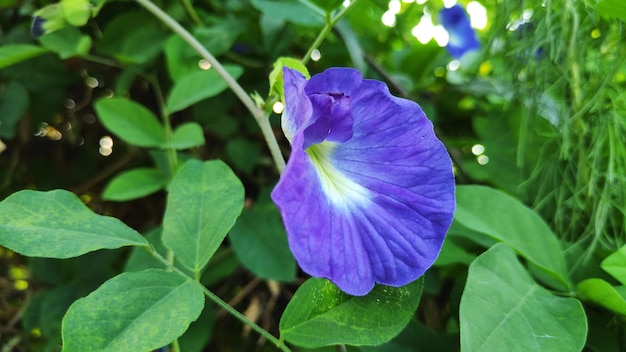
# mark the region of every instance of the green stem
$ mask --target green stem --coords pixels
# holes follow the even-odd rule
[[[283,343],[278,339],[255,323],[251,321],[242,314],[209,290],[203,285],[200,284],[205,296],[206,296],[239,320],[250,327],[268,340],[273,343],[284,352],[291,352],[291,350]],[[172,264],[165,258],[158,253],[152,246],[146,247],[146,248],[151,255],[158,260],[168,269],[184,277],[196,281],[186,274]]]
[[[194,23],[199,26],[203,25],[203,24],[198,14],[193,7],[190,1],[191,0],[181,0],[182,4],[185,9],[185,10]]]
[[[120,68],[124,67],[120,64],[120,63],[115,60],[108,58],[90,54],[86,54],[81,56],[79,56],[83,59],[91,62],[98,63],[103,65]]]
[[[579,49],[577,40],[579,36],[578,35],[579,19],[577,10],[573,1],[568,1],[565,8],[570,11],[572,19],[571,30],[568,47],[568,62],[570,66],[571,78],[570,86],[572,92],[574,112],[577,112],[580,108],[582,103],[581,80],[580,68],[577,62],[576,54],[578,53]]]
[[[181,352],[180,347],[178,340],[179,339],[175,339],[172,343],[171,345],[172,349],[172,352]]]
[[[354,0],[347,6],[338,11],[334,17],[331,17],[329,13],[326,16],[326,24],[322,30],[318,35],[302,59],[302,64],[306,65],[311,56],[312,52],[319,47],[324,40],[328,35],[338,20],[342,18],[359,0]]]
[[[170,116],[165,107],[165,100],[157,77],[153,75],[150,79],[155,91],[155,94],[161,117],[163,121],[165,134],[164,136],[166,145],[170,143],[172,139],[172,129]],[[169,172],[169,177],[173,178],[176,173],[178,165],[177,152],[174,148],[168,147],[165,150],[166,158],[168,162]],[[169,264],[168,268],[172,271],[175,256],[173,250],[168,249],[166,253],[166,260]],[[180,349],[178,339],[173,339],[175,340],[171,343],[173,352],[180,352]]]
[[[242,314],[209,290],[206,287],[202,286],[205,296],[206,296],[241,321],[249,326],[269,341],[275,345],[281,350],[285,352],[292,352],[285,344],[255,323],[251,321]]]
[[[155,94],[161,117],[163,121],[165,134],[165,143],[168,144],[171,142],[173,131],[172,132],[171,121],[170,116],[165,107],[165,102],[164,97],[157,78],[154,76],[150,78],[150,80],[155,90]],[[166,158],[168,162],[169,171],[169,175],[172,179],[176,173],[178,166],[177,152],[174,148],[168,147],[165,150]]]
[[[269,116],[264,113],[262,109],[258,107],[250,97],[236,81],[224,68],[214,56],[202,46],[202,44],[177,22],[161,9],[149,0],[135,0],[152,13],[175,32],[195,50],[199,53],[201,57],[207,60],[251,113],[255,119],[260,128],[274,160],[276,167],[280,173],[285,169],[285,163],[273,131],[269,122]]]

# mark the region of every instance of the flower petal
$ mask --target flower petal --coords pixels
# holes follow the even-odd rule
[[[292,152],[287,167],[271,196],[280,209],[288,234],[290,246],[302,269],[313,276],[328,278],[349,294],[364,295],[372,289],[375,282],[392,286],[403,286],[419,278],[436,259],[454,212],[454,181],[451,162],[444,147],[434,134],[432,125],[416,103],[391,96],[386,86],[381,82],[362,79],[358,71],[351,69],[333,69],[312,77],[303,89],[309,95],[325,91],[342,94],[350,99],[351,138],[343,140],[330,138],[309,146],[305,142],[308,130],[304,127],[297,131],[292,142]],[[342,113],[331,116],[340,119],[346,117]],[[287,108],[295,102],[286,101]]]
[[[306,126],[312,113],[312,105],[305,93],[304,88],[307,82],[305,78],[300,72],[283,67],[284,92],[285,100],[290,102],[285,108],[281,122],[281,126],[286,136],[290,142],[297,131]]]
[[[470,21],[463,7],[459,5],[455,5],[449,8],[445,8],[440,11],[440,20],[443,26],[449,34],[449,41],[446,47],[452,57],[459,59],[464,53],[472,50],[476,50],[480,48],[480,44],[477,39],[474,31],[471,26]]]

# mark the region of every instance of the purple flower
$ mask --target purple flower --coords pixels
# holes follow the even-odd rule
[[[459,5],[455,5],[449,8],[445,8],[440,11],[440,22],[449,34],[449,40],[446,47],[451,56],[458,59],[467,52],[473,50],[477,50],[480,48],[480,44],[477,39],[474,31],[471,27],[470,22],[464,9]]]
[[[366,295],[377,283],[393,286],[403,286],[420,277],[435,261],[452,220],[455,204],[452,165],[446,150],[433,131],[433,126],[416,103],[392,96],[384,83],[373,80],[364,80],[357,70],[348,68],[331,68],[307,80],[297,71],[284,68],[285,108],[282,118],[282,127],[293,148],[286,168],[272,194],[272,198],[279,208],[287,231],[290,248],[302,269],[312,276],[328,278],[349,295]]]

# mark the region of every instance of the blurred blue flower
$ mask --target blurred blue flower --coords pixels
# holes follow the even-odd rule
[[[286,168],[272,194],[272,198],[279,208],[287,231],[290,247],[301,268],[312,276],[328,278],[349,295],[365,295],[378,283],[391,286],[403,286],[419,278],[435,261],[452,220],[455,204],[452,164],[445,148],[434,134],[432,125],[416,102],[392,96],[384,83],[373,80],[364,80],[358,70],[347,68],[331,68],[307,80],[297,71],[284,67],[285,112],[282,117],[282,127],[292,146],[292,151]]]
[[[480,44],[477,39],[475,32],[470,25],[470,21],[463,7],[459,5],[455,5],[449,8],[445,8],[441,10],[439,15],[441,24],[445,28],[449,35],[449,40],[446,47],[451,56],[458,59],[467,52],[473,50],[477,50],[480,48]]]
[[[43,25],[46,21],[45,19],[40,16],[33,16],[31,26],[31,36],[35,38],[39,38],[43,35],[45,31],[44,30]]]

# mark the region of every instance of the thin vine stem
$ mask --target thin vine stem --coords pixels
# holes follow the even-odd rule
[[[336,23],[360,0],[354,0],[346,7],[344,7],[340,10],[332,17],[328,13],[326,16],[326,23],[325,25],[309,48],[307,52],[301,60],[304,65],[306,65],[310,58],[314,50],[317,49],[328,35]]]
[[[242,322],[250,327],[264,337],[269,341],[274,344],[284,352],[292,352],[284,343],[264,329],[255,323],[251,321],[241,313],[231,306],[226,302],[209,290],[202,284],[198,283],[201,288],[202,288],[204,295]],[[172,264],[151,246],[147,247],[146,248],[151,255],[158,260],[169,270],[189,279],[196,281],[195,279],[190,277],[185,273]]]
[[[161,117],[164,125],[165,135],[165,141],[168,145],[170,143],[173,135],[170,116],[165,107],[165,103],[164,96],[160,87],[157,76],[153,76],[149,78],[149,79],[155,91],[155,94]],[[178,157],[177,153],[175,149],[171,147],[167,147],[165,150],[167,161],[168,159],[169,175],[170,177],[174,177],[176,173],[178,166]]]
[[[181,2],[191,20],[197,25],[201,25],[203,24],[198,14],[193,7],[190,1],[191,0],[181,0]]]
[[[262,109],[257,106],[251,98],[228,72],[224,68],[216,58],[194,37],[183,27],[160,8],[149,0],[135,0],[141,5],[149,11],[175,32],[197,52],[198,52],[203,59],[207,60],[251,113],[255,119],[261,130],[273,158],[277,169],[281,174],[285,167],[285,163],[276,138],[269,122],[269,116]]]

